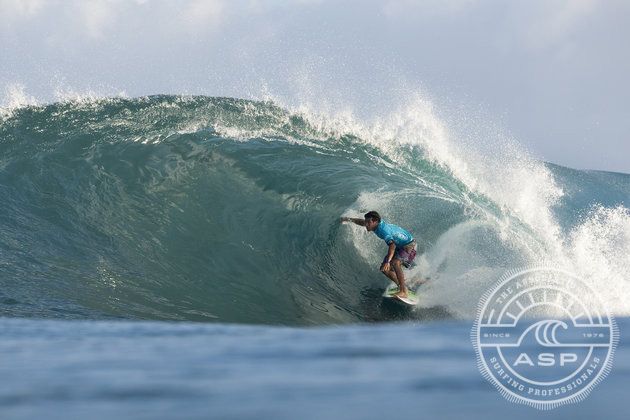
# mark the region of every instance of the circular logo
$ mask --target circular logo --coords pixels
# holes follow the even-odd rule
[[[584,399],[596,384],[606,376],[610,370],[618,336],[616,323],[597,294],[583,280],[567,271],[559,268],[541,266],[509,271],[481,298],[477,316],[470,336],[477,354],[480,372],[510,401],[524,403],[540,409],[548,409]]]

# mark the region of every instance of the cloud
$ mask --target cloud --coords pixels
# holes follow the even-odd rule
[[[528,23],[525,27],[526,45],[532,48],[544,48],[558,44],[566,40],[582,25],[589,21],[604,5],[600,0],[564,0],[562,1],[548,2],[544,2],[536,9],[537,13],[533,21]],[[610,0],[611,4],[615,0]]]
[[[87,31],[88,36],[94,39],[103,39],[107,28],[109,26],[115,21],[116,15],[115,7],[118,2],[103,0],[93,0],[86,2],[80,2],[77,6],[79,11],[80,21],[84,26]]]
[[[45,0],[0,0],[0,22],[4,22],[0,27],[0,31],[6,31],[17,25],[25,19],[28,19],[38,14],[45,4]]]
[[[386,17],[392,20],[404,19],[405,20],[422,20],[431,17],[442,15],[457,14],[463,12],[474,4],[476,0],[453,0],[449,1],[437,0],[390,0],[383,5],[383,11]]]
[[[7,21],[3,29],[17,32],[24,31],[28,28],[39,27],[53,23],[51,29],[55,32],[47,35],[54,38],[64,33],[74,33],[71,29],[79,29],[83,36],[93,39],[99,39],[103,37],[108,26],[115,21],[117,7],[122,1],[116,0],[66,1],[62,3],[48,0],[0,0],[0,21]],[[24,22],[28,22],[30,26],[25,26]]]
[[[225,9],[225,6],[222,1],[216,0],[195,0],[186,9],[185,15],[189,17],[191,21],[204,22],[218,18]]]
[[[213,30],[224,21],[230,10],[238,7],[220,0],[186,0],[176,1],[154,0],[92,0],[88,1],[80,0],[55,1],[49,0],[0,0],[0,21],[5,23],[0,29],[18,33],[24,30],[24,21],[28,21],[33,25],[54,23],[48,36],[57,39],[72,38],[77,42],[82,36],[88,40],[103,40],[108,34],[120,29],[119,25],[136,25],[143,26],[151,18],[153,27],[160,27],[167,31],[191,34],[203,34]]]
[[[8,20],[33,15],[41,9],[45,2],[44,0],[0,0],[0,15],[4,20]]]
[[[184,29],[189,33],[194,33],[205,32],[216,28],[221,22],[227,13],[228,9],[225,3],[220,0],[194,0],[182,3],[181,5],[183,8],[181,14]]]

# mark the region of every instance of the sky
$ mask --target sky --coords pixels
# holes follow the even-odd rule
[[[0,0],[0,106],[52,102],[79,97],[118,96],[134,97],[155,94],[227,96],[250,99],[283,98],[283,103],[294,105],[309,104],[330,111],[349,109],[366,119],[390,111],[415,94],[425,95],[446,116],[476,121],[483,126],[497,127],[539,159],[570,167],[630,173],[630,47],[630,0],[282,0]]]

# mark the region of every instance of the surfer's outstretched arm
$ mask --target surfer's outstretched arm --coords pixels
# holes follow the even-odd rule
[[[352,222],[360,226],[365,226],[365,219],[355,218],[345,217],[341,217],[341,222]]]

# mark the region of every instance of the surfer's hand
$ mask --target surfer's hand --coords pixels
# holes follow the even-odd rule
[[[380,270],[381,272],[385,272],[390,271],[390,263],[388,262],[384,262],[381,266]]]

